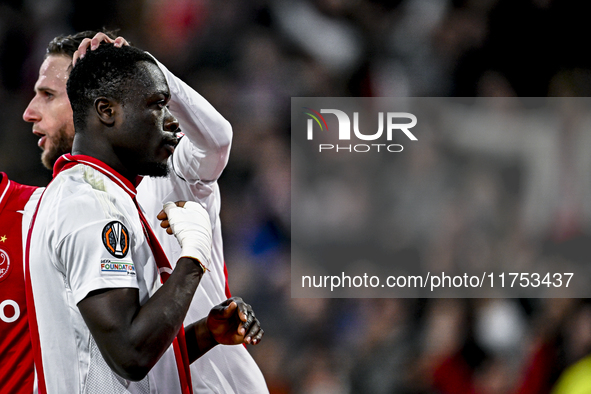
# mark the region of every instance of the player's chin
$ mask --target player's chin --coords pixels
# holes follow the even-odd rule
[[[166,177],[169,173],[169,168],[166,160],[161,162],[155,162],[147,163],[143,165],[141,170],[140,175],[156,177]]]
[[[41,161],[42,163],[47,169],[52,170],[55,163],[60,156],[65,153],[68,153],[68,151],[63,152],[63,151],[56,149],[52,147],[47,147],[42,151],[41,156]]]

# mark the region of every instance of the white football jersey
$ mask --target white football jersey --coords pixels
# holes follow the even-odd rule
[[[139,290],[140,304],[144,304],[160,285],[158,270],[151,250],[144,234],[137,208],[132,199],[136,189],[127,180],[99,161],[85,156],[75,156],[86,163],[61,171],[48,186],[41,198],[32,224],[26,261],[32,291],[27,294],[36,367],[39,387],[44,387],[47,393],[181,393],[179,377],[172,345],[141,382],[127,381],[114,373],[103,358],[76,305],[92,291],[111,288],[135,288]],[[67,160],[65,154],[56,165]]]

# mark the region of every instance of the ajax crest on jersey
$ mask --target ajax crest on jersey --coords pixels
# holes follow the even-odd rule
[[[127,255],[129,248],[129,233],[126,227],[120,221],[112,221],[105,226],[102,232],[102,240],[104,245],[111,255],[117,258],[122,258]]]
[[[10,260],[8,254],[4,250],[0,249],[0,281],[2,281],[8,276],[10,267]]]

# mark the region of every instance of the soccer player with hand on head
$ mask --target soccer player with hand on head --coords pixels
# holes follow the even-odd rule
[[[127,46],[117,48],[110,44],[103,44],[79,61],[70,73],[67,89],[76,129],[71,153],[60,157],[54,167],[54,178],[40,199],[31,228],[27,247],[26,272],[30,287],[27,295],[36,368],[41,392],[122,392],[192,392],[189,364],[218,343],[260,342],[262,331],[250,308],[239,299],[233,299],[212,310],[207,317],[183,328],[183,321],[201,279],[210,273],[212,238],[211,215],[198,203],[166,207],[170,229],[182,243],[174,270],[170,265],[137,198],[136,186],[141,176],[165,177],[169,170],[168,160],[177,145],[178,122],[168,109],[171,93],[164,75],[152,57],[141,50]]]
[[[168,163],[171,175],[162,178],[146,176],[137,187],[137,200],[145,211],[147,219],[173,268],[182,250],[174,238],[168,236],[156,217],[162,208],[162,204],[168,201],[198,201],[208,212],[212,226],[213,238],[211,265],[207,274],[203,277],[185,318],[186,325],[207,315],[210,309],[230,297],[224,260],[220,218],[220,194],[217,181],[228,160],[232,134],[230,125],[203,97],[156,61],[158,66],[165,76],[171,95],[168,105],[170,112],[178,119],[184,135],[181,139]],[[129,45],[125,39],[104,33],[85,32],[74,35],[58,37],[49,44],[47,55],[40,69],[39,78],[35,86],[35,95],[22,117],[33,124],[33,133],[39,136],[43,164],[51,169],[58,157],[71,151],[74,129],[70,104],[66,92],[66,83],[75,53],[76,59],[97,48],[101,41],[112,42],[117,48]],[[222,347],[218,346],[190,365],[194,392],[257,393],[268,392],[263,376],[252,358],[243,346]]]

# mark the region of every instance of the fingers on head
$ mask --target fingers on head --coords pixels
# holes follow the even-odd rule
[[[128,43],[123,37],[119,36],[114,41],[114,45],[118,47],[120,47],[124,45],[129,45]]]
[[[93,43],[97,43],[103,41],[109,42],[112,43],[113,41],[111,38],[104,33],[102,32],[98,32],[93,38]]]
[[[91,39],[89,38],[84,38],[81,42],[78,48],[79,51],[83,51],[83,53],[90,44],[91,42]]]

